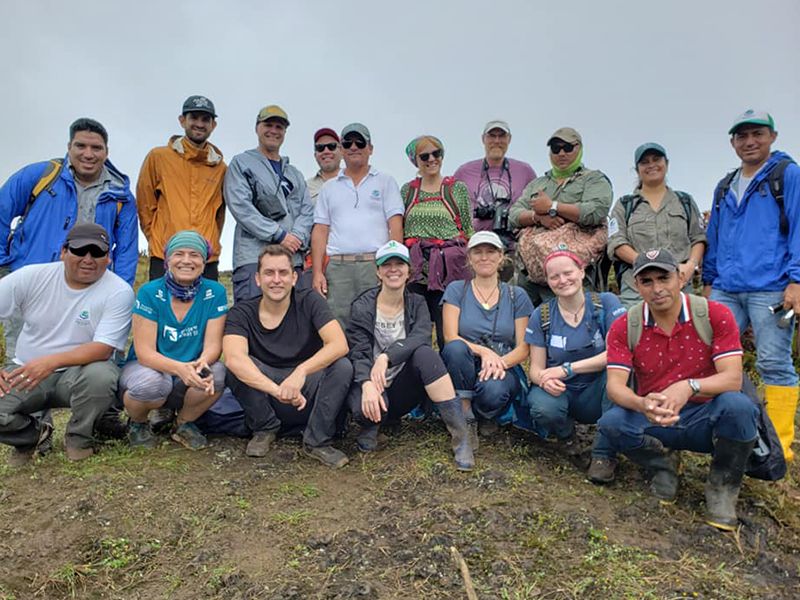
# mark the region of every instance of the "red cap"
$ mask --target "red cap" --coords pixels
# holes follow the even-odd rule
[[[321,136],[330,136],[334,138],[338,143],[341,139],[335,130],[328,128],[321,128],[315,132],[313,139],[315,144]]]

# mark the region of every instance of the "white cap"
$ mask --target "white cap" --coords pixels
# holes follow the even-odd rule
[[[488,122],[485,126],[483,132],[483,136],[493,129],[500,129],[507,133],[507,134],[511,134],[510,127],[507,122],[500,120],[493,120]]]
[[[505,249],[503,243],[498,235],[491,231],[478,231],[472,235],[468,243],[468,250],[482,244],[488,244],[501,250]]]
[[[390,240],[376,251],[375,263],[379,266],[381,265],[391,258],[398,258],[410,265],[410,257],[409,250],[402,244],[394,240]]]

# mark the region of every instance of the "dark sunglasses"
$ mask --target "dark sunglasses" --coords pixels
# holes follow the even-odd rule
[[[68,251],[75,256],[80,257],[85,257],[88,253],[93,258],[100,258],[104,257],[108,255],[108,251],[103,250],[97,246],[93,245],[87,245],[79,248],[75,248],[68,246]]]
[[[550,145],[551,153],[555,155],[559,154],[562,150],[568,153],[572,152],[578,144],[562,143],[554,143]]]
[[[322,152],[325,150],[334,151],[338,148],[338,143],[334,142],[333,143],[321,144],[315,144],[314,148],[316,152]]]
[[[342,141],[342,145],[344,149],[349,149],[354,145],[359,149],[363,149],[367,146],[367,142],[362,139],[351,139]]]
[[[431,152],[422,153],[417,156],[421,161],[426,162],[430,159],[431,155],[435,159],[439,159],[443,156],[443,152],[440,148]]]

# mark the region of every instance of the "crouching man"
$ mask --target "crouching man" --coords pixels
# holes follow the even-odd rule
[[[13,361],[0,375],[0,442],[13,446],[9,464],[20,466],[30,461],[38,447],[44,445],[52,434],[52,424],[36,419],[32,414],[49,408],[70,407],[72,415],[66,427],[65,450],[69,460],[85,459],[93,454],[93,428],[97,420],[111,406],[117,391],[119,369],[112,359],[114,351],[124,349],[129,331],[134,296],[131,286],[109,270],[109,235],[103,227],[94,223],[77,225],[67,234],[59,262],[24,266],[0,280],[0,318],[7,318],[16,313],[24,321]]]
[[[642,252],[633,265],[634,282],[644,301],[634,306],[611,326],[607,340],[607,389],[609,398],[617,405],[602,416],[597,425],[617,450],[652,473],[651,493],[662,500],[671,501],[676,495],[678,483],[676,449],[713,454],[706,486],[706,523],[724,530],[735,530],[738,524],[735,507],[746,463],[756,438],[758,409],[749,398],[740,392],[742,381],[742,352],[738,328],[731,311],[722,304],[682,293],[683,285],[675,258],[665,249]],[[634,375],[635,391],[627,386],[630,373]]]
[[[261,297],[237,302],[230,311],[225,326],[223,349],[228,372],[227,383],[244,410],[246,426],[254,433],[245,450],[248,456],[263,457],[280,432],[303,429],[303,447],[306,454],[333,468],[344,466],[348,461],[347,456],[332,446],[337,416],[342,408],[353,374],[352,364],[345,358],[348,348],[344,333],[322,296],[314,290],[294,290],[298,275],[293,266],[293,252],[278,244],[267,246],[259,255],[255,280],[262,293]]]

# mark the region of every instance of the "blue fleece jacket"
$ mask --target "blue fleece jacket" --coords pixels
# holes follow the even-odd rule
[[[12,175],[0,189],[0,265],[9,267],[13,271],[25,265],[58,261],[68,232],[76,222],[78,210],[77,191],[72,172],[68,167],[68,158],[64,157],[64,166],[48,192],[43,192],[37,197],[24,221],[15,231],[10,245],[8,241],[11,224],[15,218],[23,215],[33,189],[45,171],[48,161],[28,165]],[[138,259],[138,219],[134,197],[130,190],[129,178],[114,167],[109,160],[104,163],[112,179],[110,186],[98,196],[94,222],[103,226],[109,234],[111,245],[112,271],[133,286]]]
[[[707,233],[708,245],[703,264],[703,282],[723,291],[732,292],[781,291],[791,282],[800,282],[800,167],[793,163],[788,165],[784,174],[784,203],[789,225],[788,235],[781,234],[779,225],[780,211],[768,184],[769,174],[781,160],[792,158],[782,152],[773,152],[767,162],[750,183],[741,201],[737,204],[736,194],[732,188],[728,190],[718,209],[713,205]]]

